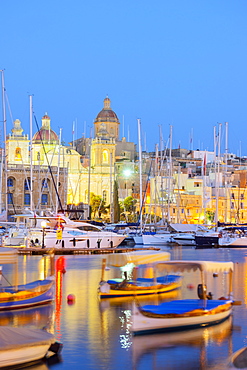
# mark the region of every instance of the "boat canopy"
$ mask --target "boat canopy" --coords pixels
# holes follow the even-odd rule
[[[135,265],[141,265],[152,264],[158,262],[170,261],[170,253],[166,252],[152,251],[153,252],[147,251],[133,251],[135,252],[116,254],[112,254],[107,257],[107,264],[112,266],[119,267],[124,266],[129,263],[131,263]]]
[[[173,272],[182,271],[194,271],[198,270],[208,272],[226,272],[233,271],[234,266],[232,262],[226,262],[204,261],[187,261],[176,260],[172,261],[168,261],[163,263],[157,263],[157,269],[165,269],[168,271],[175,271]]]
[[[172,223],[169,225],[171,229],[177,232],[193,232],[202,231],[206,231],[208,230],[205,226],[198,224],[184,224],[176,223]]]

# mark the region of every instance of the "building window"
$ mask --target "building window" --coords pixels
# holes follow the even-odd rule
[[[235,198],[234,193],[231,194],[231,195],[232,200],[233,199]]]
[[[44,179],[42,182],[42,190],[48,190],[48,183],[47,179]]]
[[[48,194],[42,194],[41,197],[41,204],[43,205],[47,205],[48,203]]]
[[[37,152],[37,160],[40,161],[40,152]]]
[[[21,160],[21,148],[17,147],[15,151],[15,160]]]
[[[107,192],[105,189],[103,192],[103,201],[106,202],[107,200]]]
[[[244,198],[244,193],[241,193],[241,200],[245,199]]]
[[[29,193],[25,193],[24,196],[24,205],[30,205],[30,194]]]
[[[244,209],[244,203],[242,201],[240,204],[240,208],[243,209]]]
[[[109,154],[107,150],[103,150],[102,155],[102,162],[105,163],[109,163]]]
[[[191,210],[187,209],[187,215],[190,215],[190,211]]]
[[[181,211],[182,215],[184,213],[184,209],[182,207]]]
[[[13,187],[14,186],[14,182],[13,178],[8,178],[7,181],[7,187]]]
[[[234,209],[234,204],[235,203],[231,202],[231,209]]]
[[[8,204],[13,204],[13,193],[8,193],[7,196],[7,200]]]
[[[30,191],[30,187],[31,189],[30,184],[30,178],[26,179],[25,178],[24,186],[24,190],[29,191]]]

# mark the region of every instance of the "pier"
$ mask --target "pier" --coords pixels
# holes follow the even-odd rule
[[[54,253],[56,255],[80,255],[78,254],[87,255],[107,254],[118,253],[126,253],[139,250],[143,250],[144,248],[129,247],[121,248],[87,248],[83,249],[79,248],[57,248],[59,249],[51,248],[45,248],[30,247],[26,248],[18,248],[18,253],[21,255],[41,255],[50,253]],[[160,249],[161,248],[149,247],[145,247],[145,250],[154,250],[159,251]]]

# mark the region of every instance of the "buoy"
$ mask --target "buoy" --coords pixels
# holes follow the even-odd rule
[[[194,285],[192,284],[188,284],[187,287],[189,289],[194,289]]]
[[[71,305],[75,303],[75,296],[73,294],[69,294],[67,297],[67,303]]]

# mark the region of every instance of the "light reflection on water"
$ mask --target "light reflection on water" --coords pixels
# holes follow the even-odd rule
[[[246,309],[247,277],[247,266],[246,262],[247,250],[243,249],[213,249],[197,250],[190,248],[177,247],[170,250],[172,259],[201,260],[233,261],[235,270],[233,283],[235,300],[242,300],[242,306],[234,306],[234,312],[232,318],[217,326],[180,333],[175,333],[133,337],[130,332],[132,303],[128,300],[117,299],[98,301],[97,289],[101,274],[101,263],[103,256],[99,255],[83,256],[65,256],[65,273],[57,274],[57,291],[55,304],[30,310],[25,312],[0,314],[0,325],[29,325],[39,327],[47,327],[48,331],[55,329],[56,336],[63,342],[62,362],[52,366],[48,364],[44,366],[58,370],[71,369],[175,369],[225,369],[225,365],[228,358],[232,353],[247,344],[247,313]],[[38,279],[39,275],[38,269],[40,258],[35,256],[19,257],[22,272],[19,276],[27,281]],[[181,292],[174,292],[170,299],[182,296],[188,298],[196,297],[196,291],[197,281],[186,275]],[[207,281],[208,289],[212,289],[215,282],[217,286],[217,295],[228,287],[219,278],[210,276]],[[73,304],[69,304],[67,300],[68,294],[74,294],[75,300]],[[10,279],[10,272],[6,271]]]

